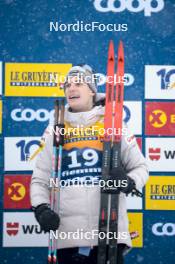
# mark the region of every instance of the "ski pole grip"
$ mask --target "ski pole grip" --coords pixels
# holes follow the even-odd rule
[[[54,142],[53,142],[55,147],[59,147],[61,144],[63,147],[64,143],[64,131],[65,125],[63,124],[57,124],[56,126],[55,124],[54,131]]]

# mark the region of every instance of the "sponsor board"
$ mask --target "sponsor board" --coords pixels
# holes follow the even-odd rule
[[[2,62],[0,62],[0,97],[2,94]]]
[[[21,175],[11,174],[9,175],[5,175],[4,180],[4,208],[7,209],[29,209],[31,208],[30,199],[30,192],[29,194],[30,187],[31,175]]]
[[[148,135],[169,135],[174,136],[175,134],[175,103],[173,102],[146,102],[146,117],[145,134]]]
[[[35,121],[42,122],[48,122],[52,123],[53,121],[54,112],[53,105],[52,105],[52,109],[47,109],[46,107],[36,108],[35,110],[36,106],[31,107],[30,105],[26,106],[25,108],[23,104],[21,107],[16,107],[12,109],[11,108],[10,117],[11,119],[16,122],[27,122],[27,123]],[[123,121],[128,124],[129,129],[131,129],[134,134],[141,134],[142,132],[141,124],[142,122],[142,118],[141,111],[142,113],[141,106],[141,102],[125,102],[124,106],[123,117]],[[135,125],[137,121],[137,126],[135,126]]]
[[[148,181],[146,185],[146,209],[157,210],[174,210],[175,206],[174,207],[175,201],[175,176],[150,176]]]
[[[138,135],[142,134],[142,103],[139,101],[125,101],[124,104],[123,119],[124,121],[127,125],[129,129],[134,135]]]
[[[59,85],[65,81],[65,77],[68,71],[71,67],[71,64],[55,64],[33,63],[6,63],[5,68],[5,96],[33,96],[48,97],[50,96],[55,97],[60,96],[64,96],[63,88]]]
[[[134,195],[134,196],[130,194],[126,196],[127,209],[131,210],[133,209],[138,210],[142,209],[142,198],[140,197],[138,197]],[[141,192],[142,192],[142,190],[138,190]]]
[[[35,121],[42,122],[46,122],[48,121],[53,122],[54,116],[54,110],[50,110],[50,111],[45,108],[39,108],[36,110],[33,109],[33,108],[27,107],[29,108],[23,108],[25,109],[20,108],[16,108],[11,111],[11,119],[16,122],[27,122],[27,123]]]
[[[175,96],[175,66],[159,65],[146,65],[145,68],[145,98],[148,99],[169,99],[174,100]]]
[[[146,152],[146,157],[150,171],[166,172],[174,172],[175,152],[175,138],[163,138],[159,137],[161,138],[146,138],[146,142],[145,146]]]
[[[141,213],[128,213],[129,225],[129,231],[131,236],[132,242],[132,246],[135,247],[139,248],[143,247],[143,214]]]
[[[150,242],[154,244],[154,249],[164,258],[166,258],[167,263],[171,263],[172,261],[171,259],[167,259],[166,256],[166,252],[170,253],[170,255],[173,260],[174,252],[174,247],[171,246],[174,245],[175,235],[175,224],[174,211],[172,210],[157,210],[151,211],[153,210],[148,210],[144,212],[144,246],[147,247]],[[152,263],[157,263],[155,258],[155,261]],[[152,258],[152,255],[149,256]],[[157,258],[157,253],[156,256]]]
[[[48,244],[48,234],[41,230],[41,229],[35,218],[33,213],[22,213],[14,212],[16,213],[9,212],[5,212],[3,215],[3,247],[46,247]]]
[[[0,133],[2,133],[2,100],[0,100]]]
[[[150,17],[153,13],[157,13],[164,9],[164,4],[165,6],[164,0],[161,0],[157,1],[157,5],[152,5],[152,0],[146,1],[142,0],[138,0],[136,6],[134,0],[126,1],[128,0],[119,0],[121,1],[113,0],[105,0],[107,1],[99,0],[94,0],[94,2],[93,3],[96,10],[103,13],[109,12],[118,13],[123,12],[126,10],[127,10],[132,13],[135,12],[133,13],[143,12],[144,14],[144,16],[146,16]]]
[[[44,102],[36,97],[35,104],[32,98],[27,100],[19,98],[20,99],[14,99],[10,98],[6,103],[6,109],[7,119],[11,122],[13,126],[13,131],[7,122],[5,125],[6,135],[9,136],[18,136],[21,130],[21,126],[27,126],[27,129],[24,129],[24,137],[26,132],[27,135],[31,134],[36,133],[36,135],[42,134],[44,128],[49,124],[47,123],[53,124],[54,109],[54,105],[53,98],[50,98]],[[126,124],[131,132],[135,135],[142,135],[142,106],[140,101],[124,101],[123,119]]]
[[[48,247],[48,234],[41,230],[40,226],[35,219],[34,214],[26,212],[25,213],[15,212],[14,213],[10,212],[5,212],[3,215],[3,247]],[[139,248],[143,246],[143,217],[142,213],[128,213],[129,221],[129,231],[132,239],[132,243],[133,247],[139,247]]]
[[[33,170],[35,162],[35,158],[31,160],[30,159],[35,152],[39,147],[40,143],[40,137],[5,137],[4,142],[4,147],[5,167],[5,171],[18,171]]]
[[[45,98],[44,100],[40,98],[33,98],[25,97],[27,98],[21,97],[17,98],[12,97],[8,97],[8,99],[4,103],[4,107],[6,110],[6,119],[8,122],[4,121],[3,127],[6,132],[6,137],[21,136],[28,136],[30,135],[35,136],[42,135],[45,128],[48,126],[49,122],[53,123],[54,108],[54,104],[55,98]],[[23,128],[23,132],[21,135],[21,126]]]

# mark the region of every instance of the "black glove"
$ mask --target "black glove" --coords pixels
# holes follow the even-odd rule
[[[36,219],[40,225],[43,231],[48,232],[51,230],[55,231],[56,230],[58,229],[60,221],[60,219],[57,213],[56,213],[52,210],[51,210],[49,205],[47,204],[40,204],[40,205],[35,208],[34,207],[34,212]]]
[[[120,166],[117,168],[112,169],[110,175],[111,175],[111,179],[119,181],[118,182],[119,190],[122,192],[127,194],[131,193],[136,186],[135,183],[135,181],[128,176],[127,176],[126,172],[122,166]]]
[[[135,188],[135,184],[134,180],[133,180],[128,176],[127,175],[125,171],[121,165],[120,167],[113,169],[110,172],[110,176],[108,180],[106,180],[105,184],[106,185],[101,188],[102,192],[112,194],[119,194],[120,190],[121,191],[124,193],[128,194],[134,190],[136,190]]]

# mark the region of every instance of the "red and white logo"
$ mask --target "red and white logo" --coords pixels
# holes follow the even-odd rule
[[[14,213],[8,212],[3,214],[3,247],[47,247],[48,245],[48,234],[44,232],[36,221],[33,213],[20,213],[16,212]]]
[[[148,163],[150,172],[151,171],[165,171],[169,172],[174,171],[175,153],[175,138],[146,138],[146,145],[145,143],[146,149],[146,156]]]
[[[161,149],[159,148],[149,148],[149,159],[152,160],[159,160],[161,156],[160,153],[161,155]]]

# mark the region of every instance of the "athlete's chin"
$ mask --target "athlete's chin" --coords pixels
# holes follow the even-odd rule
[[[80,102],[69,102],[69,105],[72,110],[76,111],[80,111],[81,110],[81,106]]]

